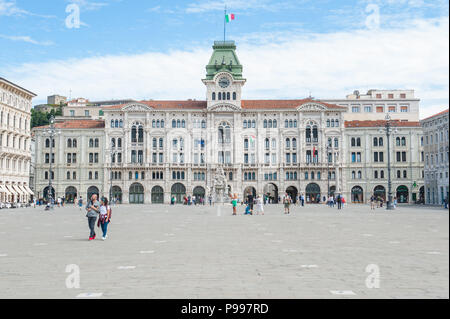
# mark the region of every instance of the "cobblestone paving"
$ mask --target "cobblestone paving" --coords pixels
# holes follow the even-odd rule
[[[224,206],[219,213],[216,207],[156,206],[127,206],[113,207],[113,217],[107,241],[101,241],[101,230],[97,229],[97,239],[91,242],[87,240],[89,232],[84,212],[71,206],[47,212],[40,208],[0,210],[0,298],[297,298],[449,298],[449,212],[439,208],[419,207],[402,207],[390,212],[378,208],[374,213],[366,206],[349,206],[340,212],[322,205],[310,205],[303,208],[293,207],[291,215],[284,215],[282,206],[275,205],[265,206],[265,216],[231,216],[231,206]],[[80,289],[66,288],[66,278],[75,273],[67,265],[78,265],[80,273]],[[379,270],[379,288],[367,288],[366,279],[375,273],[366,272],[366,266],[374,264]]]

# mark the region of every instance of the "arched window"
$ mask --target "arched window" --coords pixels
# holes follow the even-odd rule
[[[117,120],[115,120],[115,128],[118,128],[119,126],[119,121]]]
[[[292,141],[292,146],[294,150],[297,149],[297,142],[296,138],[293,138]]]
[[[401,144],[402,146],[406,146],[406,139],[407,138],[403,137],[401,139]]]
[[[356,172],[354,171],[352,171],[351,175],[353,176],[350,178],[355,179],[356,177]]]
[[[181,128],[181,121],[179,120],[177,120],[176,125],[177,128]]]
[[[119,128],[123,128],[123,120],[120,120],[119,123]]]
[[[273,125],[272,120],[269,120],[268,123],[268,128],[272,128]]]
[[[243,123],[243,128],[246,129],[247,127],[247,120],[244,120]]]
[[[256,128],[256,121],[254,120],[252,120],[252,128]]]
[[[267,120],[264,120],[263,125],[264,128],[267,128],[268,126]]]
[[[212,100],[215,101],[216,99],[216,94],[214,91],[212,94]]]
[[[73,148],[77,148],[77,139],[73,139],[72,144]]]
[[[285,123],[285,128],[288,128],[289,126],[289,122],[286,118]]]
[[[204,120],[202,120],[201,125],[202,129],[206,129],[206,121]]]
[[[156,121],[154,120],[152,120],[152,128],[156,128]]]
[[[226,95],[227,96],[227,100],[230,100],[230,92],[227,92]]]
[[[50,139],[47,138],[45,141],[45,147],[48,148],[50,147]]]
[[[396,137],[396,146],[400,146],[400,137]]]
[[[111,120],[111,128],[114,128],[114,120]]]
[[[272,140],[272,149],[276,149],[276,143],[277,145],[276,140],[274,137]]]
[[[331,147],[332,147],[332,138],[328,138],[328,146]]]
[[[313,128],[313,142],[317,142],[318,140],[318,129],[316,125],[314,125]]]
[[[114,148],[115,148],[116,144],[116,142],[115,138],[112,138],[111,141],[111,147]]]
[[[273,128],[277,128],[277,120],[273,120]]]
[[[383,139],[381,136],[378,140],[378,144],[379,146],[383,146]]]
[[[358,179],[361,179],[362,177],[362,172],[360,171],[358,171]]]
[[[174,120],[172,120],[172,128],[176,128],[176,121]]]
[[[311,142],[311,127],[308,125],[306,128],[305,134],[306,136],[306,142],[309,143]]]
[[[219,125],[218,132],[218,140],[220,144],[226,143],[230,143],[231,141],[231,129],[229,124],[225,122],[223,122]]]
[[[268,138],[266,138],[265,141],[265,149],[268,150],[269,150],[270,146],[270,142]]]
[[[339,140],[340,139],[336,138],[334,140],[334,147],[337,148],[339,147]]]
[[[335,121],[335,126],[338,127],[339,127],[339,121],[337,118]]]
[[[360,147],[361,145],[361,139],[358,137],[356,141],[357,146]]]
[[[161,120],[161,128],[164,128],[165,127],[165,123],[164,120]]]
[[[72,148],[72,139],[68,139],[67,142],[67,146],[68,148]]]
[[[374,178],[377,179],[378,177],[378,171],[374,171]]]
[[[136,141],[137,143],[137,127],[134,125],[133,124],[131,131],[131,142],[135,143]]]
[[[120,148],[122,147],[122,139],[120,138],[118,138],[117,143],[117,147]]]
[[[373,145],[374,147],[378,146],[378,139],[379,138],[375,137],[373,139]]]
[[[286,138],[285,143],[286,149],[289,149],[290,147],[290,139],[288,138]]]
[[[326,122],[327,127],[330,127],[330,121],[328,118]]]
[[[236,100],[237,99],[237,95],[236,92],[233,92],[233,100]]]
[[[218,100],[222,100],[222,94],[220,91],[218,94]]]
[[[355,138],[351,138],[351,145],[352,147],[356,146],[356,139]]]
[[[246,139],[248,138],[244,139],[244,149],[247,150],[248,148],[248,139]]]
[[[89,141],[89,147],[92,148],[94,147],[94,140],[91,138]]]
[[[97,149],[99,146],[99,140],[97,137],[94,141],[94,145]]]
[[[157,120],[156,123],[156,128],[160,128],[161,126],[161,124],[160,120]]]
[[[293,122],[294,128],[297,128],[297,120],[294,120]]]

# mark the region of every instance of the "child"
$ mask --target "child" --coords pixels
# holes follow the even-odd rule
[[[252,215],[252,212],[250,204],[248,203],[245,209],[245,211],[244,215]]]

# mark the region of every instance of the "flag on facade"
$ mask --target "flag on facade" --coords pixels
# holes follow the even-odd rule
[[[228,23],[234,20],[235,20],[235,14],[226,14],[225,17],[226,22]]]
[[[250,142],[253,143],[254,143],[256,138],[253,134],[251,137],[250,135]]]

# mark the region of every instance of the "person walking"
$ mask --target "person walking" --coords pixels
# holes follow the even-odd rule
[[[370,200],[371,210],[375,210],[375,202],[376,200],[374,195],[373,194],[370,198]]]
[[[264,209],[263,205],[264,207],[263,198],[261,196],[257,196],[256,201],[256,215],[259,215],[261,213],[263,216],[264,214]]]
[[[232,206],[232,211],[233,211],[232,215],[237,215],[237,194],[235,193],[232,197],[232,202],[231,200]]]
[[[290,214],[290,203],[291,201],[289,195],[285,194],[284,198],[283,199],[284,209],[284,213],[286,214]]]
[[[80,212],[81,211],[83,204],[83,200],[81,195],[79,199],[78,198],[78,203],[77,203],[79,207]]]
[[[338,206],[338,210],[341,210],[342,206],[342,198],[340,194],[338,194],[336,199],[337,201]]]
[[[88,219],[88,223],[90,230],[90,234],[89,241],[94,240],[96,236],[95,231],[95,225],[99,212],[100,205],[97,199],[97,195],[93,194],[90,201],[87,203],[86,208],[87,213],[86,216]]]
[[[394,209],[398,208],[397,207],[397,202],[398,204],[397,197],[394,197],[393,204]]]
[[[101,227],[103,235],[102,236],[102,240],[106,240],[107,236],[107,231],[111,218],[111,208],[108,204],[108,201],[106,197],[102,198],[100,202],[99,217],[97,225],[99,227]]]

